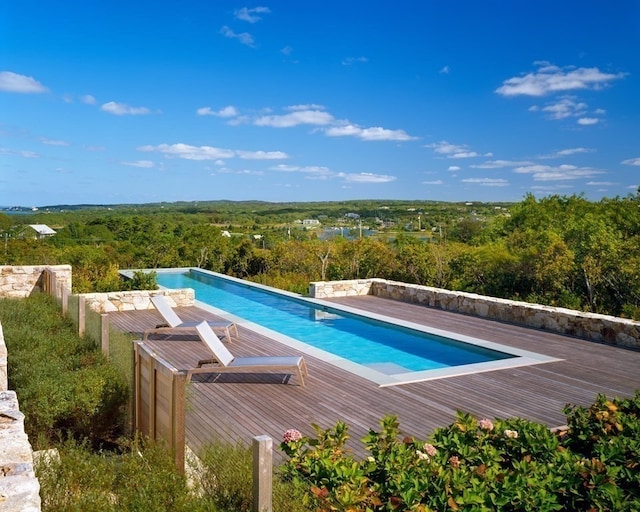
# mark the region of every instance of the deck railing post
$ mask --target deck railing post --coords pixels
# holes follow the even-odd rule
[[[102,351],[105,356],[109,356],[109,317],[108,313],[101,313],[101,347]]]
[[[261,435],[253,438],[252,446],[253,454],[253,497],[252,512],[272,512],[272,466],[273,462],[272,447],[272,440],[269,436]]]

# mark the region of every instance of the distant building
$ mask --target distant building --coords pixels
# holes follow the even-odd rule
[[[27,229],[22,233],[25,238],[31,237],[39,239],[43,239],[56,234],[56,231],[46,225],[42,224],[35,224],[31,225],[28,225]]]
[[[360,215],[356,213],[346,213],[345,216],[346,218],[353,219],[359,219],[360,217]]]
[[[317,219],[305,219],[301,222],[306,226],[315,226],[320,225],[320,221]]]

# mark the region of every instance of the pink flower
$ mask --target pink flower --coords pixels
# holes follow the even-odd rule
[[[436,447],[431,444],[427,443],[425,443],[423,447],[424,452],[428,455],[430,456],[434,456],[437,452],[437,451]]]
[[[490,431],[494,429],[494,425],[492,421],[489,419],[484,418],[486,419],[483,419],[479,420],[478,424],[481,429],[485,430]]]
[[[292,442],[299,441],[302,437],[302,435],[298,430],[294,429],[289,429],[283,433],[283,442],[287,443]]]
[[[455,456],[451,456],[449,460],[449,464],[454,468],[459,468],[460,466],[460,461],[459,457]]]

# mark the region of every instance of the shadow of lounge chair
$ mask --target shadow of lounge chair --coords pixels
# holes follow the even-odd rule
[[[191,380],[192,375],[201,373],[246,372],[256,373],[277,371],[290,374],[296,374],[300,385],[305,386],[304,378],[308,375],[305,359],[301,356],[266,356],[234,357],[228,349],[222,343],[208,324],[203,321],[195,327],[199,337],[212,354],[212,358],[199,360],[197,368],[189,369],[187,375],[187,383]]]
[[[157,325],[155,328],[146,330],[143,335],[143,340],[147,340],[150,334],[167,333],[174,330],[195,330],[195,327],[202,321],[182,321],[163,295],[155,295],[149,298],[153,304],[163,318],[165,323]],[[207,321],[207,323],[212,329],[224,331],[224,341],[231,341],[231,332],[235,333],[236,339],[238,336],[238,332],[236,324],[230,321]]]

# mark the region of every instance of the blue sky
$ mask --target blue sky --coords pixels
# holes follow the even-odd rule
[[[207,200],[321,201],[359,199],[391,199],[465,201],[519,201],[529,192],[537,196],[581,194],[593,200],[635,193],[640,183],[640,5],[637,1],[419,1],[322,2],[260,1],[255,4],[220,1],[101,1],[0,0],[0,205],[96,204]]]

